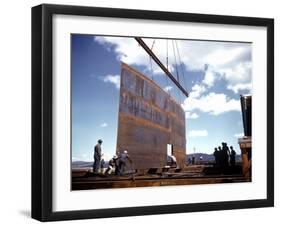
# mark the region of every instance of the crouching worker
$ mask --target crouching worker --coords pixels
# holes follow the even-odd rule
[[[119,175],[124,175],[126,166],[127,160],[132,164],[132,161],[128,154],[127,150],[124,150],[122,154],[121,152],[119,159],[118,160],[118,171]]]
[[[117,160],[118,158],[115,154],[112,159],[111,158],[108,164],[108,167],[105,172],[105,174],[111,174],[114,169],[116,173],[117,167]]]

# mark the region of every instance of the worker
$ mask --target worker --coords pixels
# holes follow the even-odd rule
[[[102,157],[100,164],[101,172],[103,175],[105,165],[105,161]]]
[[[220,154],[218,150],[218,148],[214,148],[214,153],[213,154],[215,158],[215,163],[218,167],[219,163],[219,154]]]
[[[226,142],[225,144],[227,153],[226,158],[227,164],[226,162],[227,166],[229,166],[230,155],[230,151],[228,146]]]
[[[222,152],[222,148],[220,145],[218,148],[218,164],[220,167],[221,169],[223,165]]]
[[[115,166],[115,175],[120,175],[119,162],[120,156],[120,152],[118,149],[116,153]]]
[[[195,163],[195,156],[193,154],[192,159],[192,165],[196,164]]]
[[[227,145],[227,143],[223,142],[222,145],[222,154],[221,152],[222,160],[222,165],[224,169],[229,166],[229,149]]]
[[[126,164],[127,160],[132,164],[132,161],[128,154],[128,151],[126,150],[124,150],[120,155],[118,159],[118,174],[120,175],[124,175],[125,171]]]
[[[234,151],[233,146],[230,146],[230,151],[231,149],[230,154],[230,164],[231,166],[235,166],[235,162],[236,162],[235,158],[236,154],[235,149]]]
[[[114,169],[115,169],[115,173],[117,170],[116,171],[117,167],[117,160],[118,158],[115,154],[112,159],[111,158],[108,164],[108,167],[105,172],[105,174],[111,174]]]
[[[100,138],[95,146],[94,151],[94,158],[93,171],[94,173],[98,173],[100,169],[100,165],[102,154],[101,146],[103,142]]]

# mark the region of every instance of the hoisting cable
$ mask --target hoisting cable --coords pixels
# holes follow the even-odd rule
[[[177,41],[175,41],[177,51],[179,59],[179,61],[182,73],[184,85],[185,87],[185,89],[187,89],[186,78],[184,71],[184,67],[183,62],[182,62],[180,53],[177,43]]]
[[[169,62],[169,58],[168,45],[168,38],[166,41],[166,66],[168,71],[169,69],[169,64],[168,66]],[[171,94],[170,93],[170,88],[168,78],[169,77],[165,76],[166,78],[166,88],[170,97]]]
[[[173,51],[175,60],[175,66],[176,72],[177,80],[180,84],[179,78],[178,67],[177,58],[175,52],[174,40],[172,40]],[[181,104],[181,97],[178,89],[178,95],[179,101]]]
[[[149,59],[150,59],[150,66],[151,72],[150,70],[152,80],[154,81],[153,74],[152,60],[152,59],[151,55]],[[155,39],[154,38],[152,45],[150,49],[151,49],[152,52],[155,43]]]

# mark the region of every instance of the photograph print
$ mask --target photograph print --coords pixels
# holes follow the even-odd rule
[[[155,186],[173,186],[203,184],[236,183],[252,183],[251,173],[252,165],[251,150],[252,146],[251,135],[252,59],[252,44],[248,42],[239,42],[208,40],[201,40],[108,36],[84,34],[71,34],[71,180],[72,190],[127,188]]]

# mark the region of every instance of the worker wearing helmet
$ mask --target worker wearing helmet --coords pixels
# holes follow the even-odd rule
[[[111,174],[114,168],[116,173],[117,169],[116,171],[117,167],[117,160],[118,158],[115,154],[112,159],[111,158],[108,164],[108,167],[105,173],[107,176],[107,174]]]

